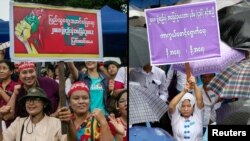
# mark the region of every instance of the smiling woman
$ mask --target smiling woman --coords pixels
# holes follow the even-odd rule
[[[71,109],[73,113],[73,122],[77,131],[77,137],[78,141],[82,141],[89,140],[93,141],[96,140],[110,140],[114,139],[109,129],[109,127],[105,117],[100,109],[94,109],[94,111],[90,112],[90,91],[87,85],[83,82],[77,82],[73,83],[68,93],[69,99],[69,104]],[[101,135],[105,135],[106,136],[101,136]]]
[[[4,131],[0,130],[1,131],[0,136],[0,140],[5,140],[12,141],[16,140],[25,141],[31,141],[35,140],[48,141],[48,140],[55,141],[76,141],[76,133],[70,118],[71,116],[70,110],[68,108],[64,107],[58,110],[59,119],[52,117],[48,116],[48,114],[52,109],[51,103],[45,94],[45,92],[42,88],[34,87],[28,90],[26,95],[22,97],[19,101],[20,106],[25,108],[29,116],[23,118],[17,117],[10,127]],[[69,131],[68,131],[67,135],[61,135],[61,124],[60,120],[66,123],[68,127]],[[0,109],[1,112],[5,108],[11,108],[7,106],[5,106]],[[2,121],[3,116],[0,116],[0,120]]]

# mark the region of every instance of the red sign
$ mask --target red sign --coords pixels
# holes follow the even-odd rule
[[[59,7],[44,5],[21,3],[17,3],[15,2],[13,6],[12,27],[13,37],[10,43],[13,43],[12,58],[15,60],[37,61],[42,60],[50,60],[48,61],[57,60],[101,60],[103,56],[102,50],[102,34],[101,27],[100,10],[95,10],[83,9]]]

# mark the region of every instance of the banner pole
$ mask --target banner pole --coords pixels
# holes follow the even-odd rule
[[[66,106],[66,101],[65,86],[65,79],[64,74],[65,72],[64,67],[64,63],[65,62],[61,61],[59,63],[58,61],[59,75],[59,91],[60,103],[60,107]],[[62,134],[67,134],[68,130],[68,127],[66,123],[62,122],[61,123],[61,130]]]

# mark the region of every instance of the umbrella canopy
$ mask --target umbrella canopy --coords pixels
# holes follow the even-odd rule
[[[166,103],[158,97],[156,96],[154,92],[156,91],[157,87],[155,84],[149,85],[148,88],[143,87],[139,84],[134,82],[130,82],[129,85],[129,124],[131,125],[137,123],[148,122],[159,121],[162,116],[167,112],[167,108],[168,108]]]
[[[129,140],[132,141],[175,141],[175,140],[169,133],[164,130],[160,128],[154,128],[142,127],[136,126],[129,129]]]
[[[220,28],[220,36],[222,40],[232,47],[242,50],[250,50],[250,41],[249,43],[250,37],[250,13],[249,15],[250,9],[250,3],[245,1],[238,3],[238,4],[226,7],[223,8],[218,11],[219,24]]]
[[[209,59],[201,61],[193,62],[190,63],[190,65],[191,73],[196,76],[203,74],[216,73],[221,71],[227,67],[228,66],[245,58],[245,56],[244,52],[241,52],[237,50],[235,50],[231,48],[226,44],[224,42],[220,42],[221,57],[217,58]],[[183,64],[174,64],[173,67],[174,70],[178,70],[184,73],[185,73],[185,65]]]
[[[140,8],[145,8],[156,5],[172,5],[182,0],[130,0],[129,3],[134,5]]]
[[[144,27],[144,26],[146,23],[145,19],[145,15],[142,9],[139,8],[135,6],[130,4],[129,7],[129,25],[132,26],[137,26]]]
[[[129,66],[132,67],[141,67],[145,65],[150,63],[149,54],[149,52],[148,41],[146,28],[140,27],[134,27],[130,26],[129,29]]]
[[[220,97],[236,97],[240,98],[241,97],[246,98],[250,98],[250,59],[247,59],[240,62],[234,64],[226,68],[225,70],[218,74],[212,79],[208,85],[208,87],[216,93],[220,95]]]
[[[130,18],[129,21],[129,25],[131,26],[140,27],[144,27],[146,23],[145,21],[145,17],[132,17],[134,18]]]
[[[216,118],[217,124],[232,125],[246,125],[250,116],[250,100],[239,100],[237,101],[228,103],[224,105],[217,110],[216,109],[217,116]]]

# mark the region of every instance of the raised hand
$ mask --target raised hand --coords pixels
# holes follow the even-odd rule
[[[21,85],[15,85],[14,88],[13,94],[14,94],[18,95],[21,88]]]
[[[108,117],[109,119],[109,123],[111,123],[115,128],[116,132],[120,135],[124,135],[125,134],[125,130],[120,118],[118,118],[116,119],[114,114],[110,114]]]
[[[102,125],[102,124],[106,124],[107,122],[106,118],[105,117],[100,109],[96,109],[92,112],[92,116],[94,116],[97,121]]]
[[[4,115],[9,114],[11,111],[11,107],[6,105],[5,105],[1,107],[0,110],[0,119],[2,119]]]

